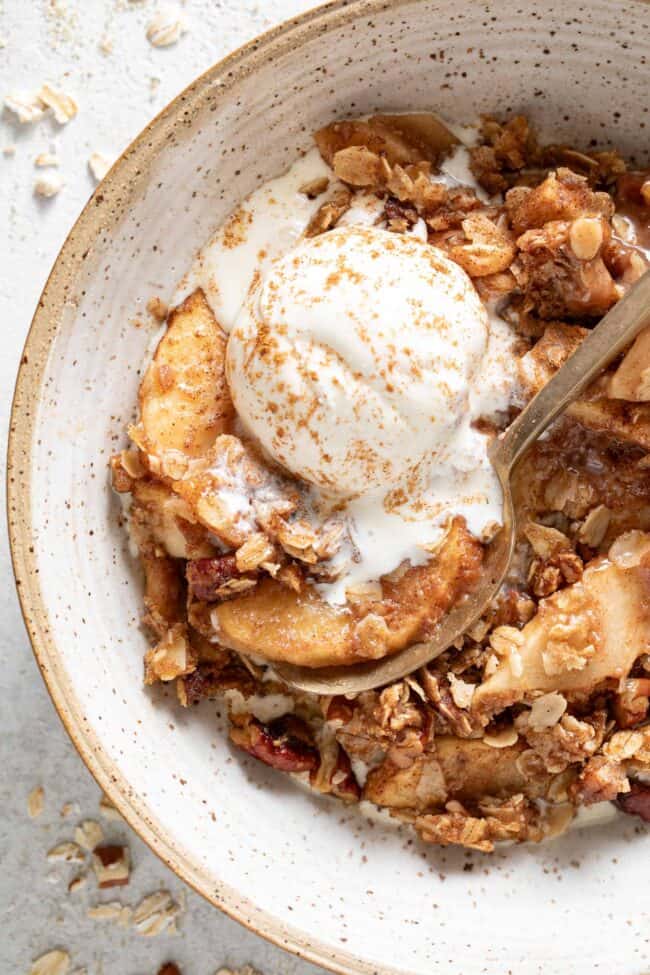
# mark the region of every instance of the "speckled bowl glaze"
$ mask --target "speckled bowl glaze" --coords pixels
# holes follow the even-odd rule
[[[524,111],[557,140],[616,145],[632,156],[647,146],[650,7],[639,0],[591,0],[589,4],[428,0],[341,0],[280,27],[219,63],[175,100],[130,147],[95,193],[61,251],[37,309],[17,381],[10,450],[9,509],[15,567],[24,613],[37,658],[61,718],[90,770],[133,827],[177,873],[224,911],[278,944],[336,971],[457,975],[608,972],[637,975],[649,970],[647,859],[650,840],[631,818],[573,834],[549,846],[504,849],[491,857],[425,847],[396,827],[368,820],[360,811],[302,791],[284,778],[232,752],[220,730],[217,704],[190,712],[142,686],[141,590],[138,572],[126,549],[105,467],[134,411],[141,362],[152,332],[133,324],[149,295],[168,296],[196,248],[235,203],[263,179],[279,173],[309,141],[311,130],[338,116],[380,110],[435,109],[447,117],[470,123],[480,112]]]

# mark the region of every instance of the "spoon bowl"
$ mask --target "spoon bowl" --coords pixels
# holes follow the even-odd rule
[[[531,400],[509,427],[493,441],[489,450],[489,458],[500,483],[503,497],[501,529],[489,546],[478,585],[452,608],[441,620],[432,639],[415,644],[384,659],[346,667],[310,668],[291,665],[275,665],[276,672],[285,683],[299,690],[326,695],[354,694],[389,684],[411,673],[437,657],[452,645],[481,617],[498,592],[508,572],[517,539],[517,522],[511,487],[513,471],[528,449],[548,427],[635,338],[642,330],[650,325],[650,272],[646,272],[590,332],[571,356],[550,380]]]

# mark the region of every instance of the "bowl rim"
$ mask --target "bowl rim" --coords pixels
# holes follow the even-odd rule
[[[181,879],[211,904],[255,934],[298,957],[342,975],[404,975],[404,970],[372,963],[339,948],[333,948],[297,928],[290,927],[225,884],[216,889],[208,876],[161,828],[144,802],[136,797],[127,780],[118,771],[80,709],[49,631],[47,608],[38,581],[37,553],[32,543],[31,494],[31,448],[38,413],[33,408],[35,391],[40,392],[49,354],[74,279],[101,230],[111,225],[137,185],[148,161],[162,148],[175,119],[192,107],[207,87],[219,88],[213,99],[218,102],[260,63],[264,63],[314,37],[381,10],[417,4],[426,0],[328,0],[254,37],[222,58],[191,82],[150,121],[120,155],[86,203],[65,238],[45,282],[23,346],[11,404],[6,469],[6,507],[11,560],[22,617],[36,662],[55,710],[75,748],[98,785],[138,837]]]
[[[17,373],[10,414],[6,472],[6,508],[11,557],[21,613],[34,656],[56,712],[77,751],[100,788],[118,810],[135,834],[183,881],[214,906],[253,933],[300,958],[342,975],[406,975],[406,970],[371,962],[311,937],[308,932],[288,926],[225,883],[215,889],[213,882],[185,851],[166,836],[145,803],[134,795],[132,787],[116,768],[80,709],[49,631],[47,608],[39,585],[37,557],[31,534],[31,449],[38,412],[33,409],[34,391],[40,392],[48,358],[74,279],[100,232],[111,225],[139,183],[147,164],[162,148],[177,118],[199,104],[207,87],[219,90],[212,98],[218,103],[260,63],[265,63],[309,39],[381,11],[419,5],[429,0],[328,0],[256,36],[219,60],[174,97],[141,131],[126,148],[88,200],[66,236],[43,287],[24,344]],[[632,0],[640,5],[650,4],[650,0]]]

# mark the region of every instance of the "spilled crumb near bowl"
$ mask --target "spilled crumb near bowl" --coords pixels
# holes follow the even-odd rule
[[[85,917],[102,926],[109,926],[126,931],[133,937],[151,938],[178,936],[183,916],[187,913],[186,889],[182,887],[176,894],[162,887],[138,894],[131,890],[132,870],[137,874],[138,862],[132,862],[129,830],[122,816],[106,795],[101,793],[94,809],[82,809],[78,801],[69,799],[61,804],[41,783],[31,789],[25,799],[25,815],[40,828],[45,880],[63,890],[62,896],[77,914],[79,925]],[[33,958],[28,969],[29,975],[88,975],[88,970],[65,945],[54,943]],[[170,950],[170,958],[158,967],[156,975],[192,975],[180,967]],[[250,964],[235,968],[219,966],[213,975],[261,975]],[[56,842],[49,844],[45,838],[53,830],[57,837]]]

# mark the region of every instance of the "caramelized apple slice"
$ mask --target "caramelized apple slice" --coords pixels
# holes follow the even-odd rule
[[[578,400],[568,408],[567,413],[585,427],[592,430],[609,434],[619,441],[633,443],[650,451],[650,404],[643,402],[634,403],[596,395],[593,399],[587,396]]]
[[[147,537],[160,546],[172,557],[190,559],[208,558],[214,555],[216,550],[209,540],[205,528],[197,523],[191,508],[184,500],[173,492],[164,482],[148,478],[142,478],[133,482],[132,489],[133,504],[131,511],[131,522],[134,534],[141,548],[145,545]]]
[[[224,362],[226,339],[211,310],[202,291],[198,289],[170,313],[166,331],[147,370],[140,388],[141,423],[133,431],[134,438],[146,453],[162,459],[168,451],[175,451],[188,458],[200,457],[214,441],[217,435],[227,429],[234,413],[225,376]]]
[[[650,558],[638,541],[643,539],[650,551],[650,535],[632,531],[636,555],[620,558],[626,536],[614,544],[609,553],[616,561],[599,558],[590,563],[581,581],[540,602],[540,612],[520,631],[520,644],[513,647],[514,652],[503,656],[495,673],[477,689],[473,699],[473,708],[481,717],[488,717],[519,701],[532,701],[538,692],[558,691],[567,694],[589,695],[609,679],[618,682],[627,677],[636,658],[650,650]]]
[[[420,811],[433,808],[442,808],[449,799],[456,799],[464,802],[481,799],[487,796],[502,798],[522,794],[529,798],[539,798],[546,795],[552,778],[551,774],[540,774],[537,768],[534,775],[526,776],[517,760],[528,747],[523,743],[501,748],[494,747],[479,739],[465,739],[448,736],[435,738],[435,751],[418,757],[405,768],[388,757],[380,766],[369,772],[363,791],[363,798],[382,806]]]
[[[644,387],[643,370],[650,367],[650,331],[640,335],[615,373],[606,374],[594,383],[585,394],[567,408],[567,414],[589,429],[610,434],[614,438],[650,449],[650,406],[644,400],[650,396],[650,392]],[[556,322],[547,327],[542,338],[520,361],[520,375],[523,386],[529,396],[535,395],[574,352],[587,333],[587,329]]]
[[[244,653],[256,654],[270,660],[287,661],[315,667],[352,661],[352,618],[349,612],[336,609],[323,601],[313,589],[299,594],[270,578],[257,585],[251,593],[217,605],[213,613],[220,642],[229,647]]]
[[[609,381],[607,389],[610,398],[638,402],[645,402],[650,400],[650,328],[647,328],[639,334]]]
[[[297,593],[269,578],[250,593],[217,606],[214,612],[220,640],[225,645],[244,653],[257,654],[269,660],[278,660],[311,667],[345,664],[383,657],[430,635],[439,619],[474,583],[480,571],[482,548],[479,542],[469,534],[462,519],[454,519],[440,549],[427,565],[402,569],[382,581],[382,599],[370,604],[362,616],[355,616],[350,610],[331,606],[310,586]]]

